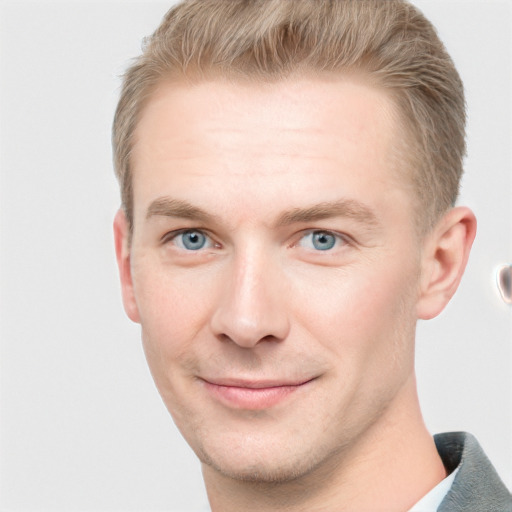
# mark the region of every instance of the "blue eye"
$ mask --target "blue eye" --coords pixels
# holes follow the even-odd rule
[[[300,240],[299,245],[305,247],[309,249],[313,249],[317,251],[328,251],[332,249],[342,241],[340,236],[328,231],[323,231],[319,230],[317,231],[312,231],[308,233]]]
[[[336,238],[333,234],[325,232],[320,231],[312,233],[312,242],[315,249],[324,251],[332,249],[336,243]]]
[[[211,241],[203,232],[195,230],[187,230],[176,235],[173,240],[177,246],[183,249],[191,251],[197,251],[205,248],[211,245]]]

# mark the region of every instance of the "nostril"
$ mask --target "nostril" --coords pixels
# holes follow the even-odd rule
[[[242,334],[240,333],[236,336],[232,336],[225,333],[221,333],[216,336],[222,342],[228,342],[233,343],[241,347],[246,348],[251,348],[261,343],[279,342],[280,340],[275,336],[270,334],[260,337],[257,335],[252,335],[249,333]]]
[[[273,335],[268,335],[263,337],[262,337],[260,341],[271,342],[275,342],[280,341]]]

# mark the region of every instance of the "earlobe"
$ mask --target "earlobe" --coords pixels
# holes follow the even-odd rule
[[[125,213],[123,209],[119,209],[114,219],[114,234],[116,255],[120,278],[123,302],[124,308],[127,315],[132,321],[139,323],[140,319],[135,297],[132,278],[130,256],[129,228]]]
[[[446,213],[425,241],[422,257],[422,273],[420,283],[420,293],[417,305],[417,318],[426,320],[437,316],[446,306],[458,287],[466,266],[471,248],[476,232],[476,219],[472,211],[466,207],[456,207]]]

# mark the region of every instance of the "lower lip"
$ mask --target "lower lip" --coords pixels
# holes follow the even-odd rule
[[[261,388],[254,388],[230,386],[219,385],[205,382],[205,387],[211,395],[225,405],[229,407],[237,409],[256,410],[262,410],[270,408],[278,404],[300,389],[304,387],[307,383],[296,385],[289,385]]]

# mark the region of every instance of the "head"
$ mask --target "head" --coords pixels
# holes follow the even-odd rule
[[[115,160],[124,202],[115,222],[116,245],[126,311],[132,320],[141,323],[145,352],[157,386],[178,427],[207,468],[230,478],[271,482],[289,481],[355,456],[355,449],[417,422],[414,377],[414,333],[417,319],[436,316],[457,288],[474,234],[474,219],[466,209],[449,209],[456,196],[464,146],[464,102],[459,77],[430,24],[411,6],[401,1],[254,0],[191,0],[172,9],[149,41],[143,54],[126,75],[114,126]]]
[[[394,143],[400,170],[417,194],[416,212],[418,229],[423,232],[431,228],[457,198],[465,151],[465,105],[462,81],[434,28],[415,7],[402,0],[349,0],[336,2],[305,0],[273,0],[259,1],[229,0],[192,0],[177,5],[168,12],[158,29],[145,43],[143,53],[126,73],[113,127],[114,163],[122,194],[122,204],[131,226],[133,218],[132,175],[131,151],[134,141],[134,132],[148,99],[163,80],[191,83],[219,76],[242,82],[276,82],[292,75],[357,74],[368,83],[384,90],[393,102],[402,130]]]

